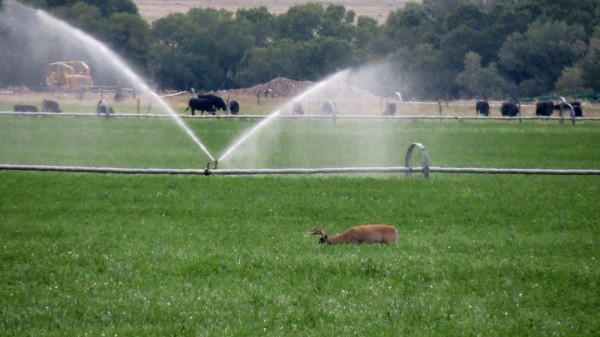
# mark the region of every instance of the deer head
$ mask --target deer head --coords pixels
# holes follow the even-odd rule
[[[322,225],[319,224],[318,226],[314,227],[309,231],[309,235],[321,235],[321,239],[320,237],[319,242],[321,244],[327,243],[328,236],[327,235],[324,231]]]

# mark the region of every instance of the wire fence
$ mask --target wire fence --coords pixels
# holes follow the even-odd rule
[[[359,120],[387,120],[391,121],[414,120],[448,120],[483,121],[525,121],[529,120],[548,121],[556,121],[561,122],[572,119],[568,117],[552,117],[530,116],[513,117],[453,116],[419,115],[386,116],[380,115],[341,115],[339,114],[335,116],[314,114],[316,115],[278,115],[276,119],[291,120],[303,119],[310,120],[336,120],[340,119]],[[141,113],[131,114],[112,114],[108,117],[103,114],[72,112],[51,113],[45,112],[21,112],[1,111],[0,115],[13,116],[29,116],[33,117],[38,116],[69,117],[98,118],[135,118],[147,119],[151,118],[164,119],[171,119],[174,117],[164,114],[145,114]],[[211,115],[210,114],[193,116],[187,115],[180,115],[179,117],[185,119],[220,119],[243,120],[260,120],[271,116],[269,115]],[[600,121],[600,117],[576,117],[572,121]]]

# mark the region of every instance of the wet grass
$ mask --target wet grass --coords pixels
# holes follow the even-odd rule
[[[483,335],[491,336],[530,335],[595,336],[598,332],[599,251],[600,219],[597,200],[600,182],[597,177],[436,176],[430,181],[418,179],[351,177],[174,177],[0,172],[0,264],[2,269],[0,295],[0,327],[4,335],[259,335],[278,336],[296,334],[312,336]],[[399,227],[400,239],[398,246],[321,246],[305,232],[319,221],[333,234],[357,223],[388,223]]]
[[[113,175],[42,173],[0,171],[0,329],[3,335],[236,336],[342,336],[538,335],[595,336],[600,331],[599,296],[600,179],[596,176],[434,175],[428,180],[396,176],[234,177]],[[264,147],[260,158],[267,167],[286,167],[286,161],[311,167],[329,165],[333,157],[348,165],[368,154],[374,163],[401,164],[407,145],[418,140],[427,146],[434,166],[599,168],[598,129],[593,123],[566,124],[535,122],[416,122],[356,124],[342,121],[275,124],[256,144]],[[141,167],[202,167],[206,161],[192,142],[170,121],[146,119],[30,118],[4,116],[0,121],[0,162],[7,163]],[[321,246],[306,231],[319,222],[333,234],[360,223],[386,223],[398,226],[400,237],[398,246]],[[216,154],[253,123],[245,121],[194,120],[188,123]],[[388,158],[367,153],[383,141],[390,141]],[[363,147],[345,144],[372,134],[374,141]],[[319,154],[308,156],[299,143]],[[241,148],[236,157],[251,151]]]
[[[553,121],[430,121],[410,122],[406,121],[326,120],[299,121],[275,120],[262,131],[238,148],[220,167],[239,168],[386,166],[403,166],[406,149],[413,142],[423,143],[429,152],[432,166],[458,167],[567,168],[593,169],[599,167],[600,148],[596,145],[600,132],[595,122],[580,122],[575,125]],[[2,116],[0,120],[0,163],[70,165],[128,167],[189,168],[204,168],[209,159],[187,135],[170,119],[138,119],[63,117],[20,117]],[[196,119],[185,121],[217,159],[244,130],[252,128],[258,122],[251,120],[230,120]]]

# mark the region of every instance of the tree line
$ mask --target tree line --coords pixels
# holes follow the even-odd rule
[[[427,0],[413,3],[390,13],[383,23],[335,4],[324,5],[314,2],[294,6],[281,14],[270,13],[267,8],[241,8],[234,12],[222,9],[194,8],[185,13],[171,14],[150,24],[143,20],[132,0],[30,0],[22,2],[45,10],[103,41],[161,88],[184,90],[191,87],[204,91],[252,86],[282,76],[297,80],[318,80],[339,70],[372,64],[378,79],[369,89],[380,95],[387,95],[399,90],[404,97],[417,99],[500,98],[559,94],[566,95],[600,92],[600,2],[593,0]],[[19,77],[3,67],[0,71],[0,85],[14,85]]]

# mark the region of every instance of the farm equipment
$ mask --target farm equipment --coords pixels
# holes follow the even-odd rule
[[[62,62],[58,62],[50,63],[46,68],[46,85],[52,87],[62,87],[68,89],[77,89],[83,87],[93,86],[93,81],[89,67],[85,62],[79,61],[68,61]]]

